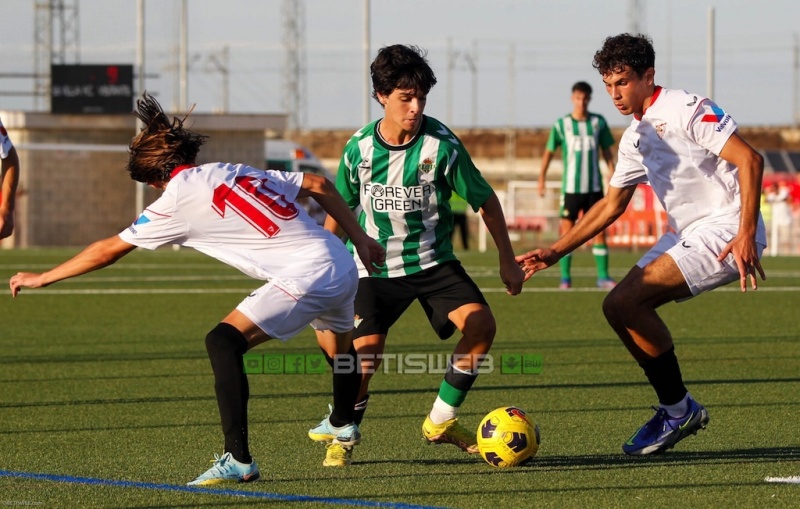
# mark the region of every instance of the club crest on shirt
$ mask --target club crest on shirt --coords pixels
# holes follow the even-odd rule
[[[423,160],[418,166],[419,171],[423,173],[427,173],[435,169],[436,165],[433,159],[428,157]]]
[[[659,139],[663,139],[666,129],[666,123],[661,123],[654,126],[655,128],[656,133],[659,138]]]

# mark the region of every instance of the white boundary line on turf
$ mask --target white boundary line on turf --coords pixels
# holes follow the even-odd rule
[[[76,289],[23,289],[20,295],[30,296],[35,295],[114,295],[137,294],[214,294],[245,293],[251,290],[253,286],[238,288],[178,288],[160,289],[142,288]],[[525,288],[522,293],[558,293],[566,295],[573,293],[608,293],[606,289],[586,287],[587,288],[572,288],[568,290],[563,290],[556,288]],[[800,292],[800,287],[769,287],[760,289],[756,292]],[[481,288],[482,293],[505,293],[505,288]],[[738,287],[718,288],[713,292],[741,292]],[[747,292],[753,292],[749,288]]]
[[[37,290],[23,289],[18,296],[49,295],[114,295],[137,294],[210,294],[247,293],[253,290],[250,286],[246,288],[210,288],[206,289],[196,288],[191,288],[181,289],[177,288],[169,289],[150,289],[146,288],[140,289],[77,289],[69,290],[47,289],[35,289]]]
[[[800,476],[792,476],[788,477],[767,477],[763,480],[770,483],[781,483],[796,484],[800,484]]]

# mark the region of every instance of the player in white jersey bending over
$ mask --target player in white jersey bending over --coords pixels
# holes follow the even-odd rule
[[[15,148],[12,143],[4,126],[0,120],[0,158],[2,162],[0,165],[0,239],[8,237],[13,233],[14,223],[14,212],[17,188],[19,180],[20,170],[20,164],[18,155]]]
[[[19,273],[10,279],[11,294],[16,296],[23,287],[38,288],[110,265],[139,246],[151,250],[168,243],[192,247],[267,283],[250,294],[206,336],[205,342],[215,380],[215,388],[224,436],[224,454],[216,459],[212,467],[188,484],[195,485],[254,481],[261,475],[248,447],[247,404],[250,392],[241,357],[247,350],[272,338],[289,339],[310,324],[316,331],[318,343],[328,357],[354,358],[351,331],[358,272],[352,257],[341,241],[310,218],[296,201],[300,197],[312,196],[353,238],[363,266],[370,273],[383,263],[385,250],[361,229],[353,214],[328,180],[312,174],[265,171],[243,165],[219,163],[196,165],[195,158],[206,137],[185,129],[181,120],[170,121],[153,98],[145,93],[135,113],[144,123],[143,129],[131,142],[127,169],[133,179],[164,191],[161,197],[144,210],[131,226],[119,234],[92,244],[72,259],[42,274]],[[360,385],[360,373],[339,371],[333,374],[333,411],[326,423],[335,439],[349,446],[359,443],[361,435],[353,420],[353,408]]]
[[[639,455],[663,452],[709,423],[708,411],[691,396],[684,385],[671,334],[655,309],[671,301],[682,301],[739,279],[742,293],[746,290],[748,280],[755,291],[758,276],[765,278],[759,259],[767,243],[759,206],[764,159],[739,136],[734,119],[711,100],[685,91],[662,88],[655,84],[655,53],[648,36],[624,34],[607,38],[602,48],[595,54],[593,65],[600,73],[615,107],[624,115],[634,115],[620,142],[618,159],[608,193],[576,225],[549,248],[535,250],[517,257],[528,277],[556,262],[604,229],[625,211],[637,185],[648,181],[667,213],[671,231],[660,238],[603,301],[605,318],[640,365],[661,403],[654,416],[621,446],[626,454]]]
[[[475,211],[479,210],[499,251],[500,276],[508,294],[515,295],[521,291],[524,274],[515,261],[501,205],[493,190],[478,171],[460,140],[438,120],[424,115],[427,97],[436,80],[422,50],[413,46],[393,45],[382,48],[371,65],[373,96],[384,109],[384,117],[367,125],[354,134],[345,147],[338,170],[336,186],[352,210],[359,209],[359,221],[368,234],[379,241],[387,250],[387,271],[371,275],[358,259],[360,280],[355,305],[354,343],[362,362],[363,380],[355,420],[359,425],[367,404],[369,379],[380,364],[389,329],[415,300],[419,301],[437,335],[445,340],[458,329],[462,335],[455,347],[433,408],[422,426],[423,436],[430,442],[449,442],[470,453],[477,452],[475,426],[464,427],[456,418],[456,413],[478,375],[480,364],[492,345],[496,328],[494,317],[483,295],[455,257],[450,239],[454,224],[449,201],[453,192],[464,198]],[[326,463],[347,465],[351,460],[351,450],[346,447],[328,448]],[[308,432],[313,440],[326,441],[333,437],[315,427]],[[336,231],[336,220],[329,220],[325,227]]]

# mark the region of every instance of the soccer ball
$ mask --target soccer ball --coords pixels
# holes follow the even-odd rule
[[[497,408],[486,415],[479,425],[477,432],[477,444],[481,455],[488,464],[502,468],[522,465],[530,461],[537,453],[540,442],[540,435],[539,428],[522,409],[512,406]]]

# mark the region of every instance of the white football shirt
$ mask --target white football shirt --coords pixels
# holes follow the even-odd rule
[[[738,126],[730,115],[709,99],[685,91],[657,87],[652,102],[640,119],[634,118],[620,140],[618,161],[610,184],[619,188],[640,183],[649,183],[667,213],[670,226],[678,233],[688,233],[703,224],[738,223],[741,204],[738,168],[719,157],[721,150]],[[767,244],[763,221],[759,219],[757,242]]]
[[[4,159],[8,157],[9,153],[13,147],[12,143],[4,126],[0,119],[0,159]]]
[[[177,244],[193,248],[240,270],[251,277],[262,280],[277,278],[283,280],[304,279],[332,265],[331,280],[346,274],[355,266],[353,258],[341,240],[317,224],[296,201],[304,177],[303,173],[262,170],[239,164],[212,163],[194,167],[180,167],[175,170],[161,197],[145,209],[131,226],[119,234],[124,241],[150,250],[166,244]]]

